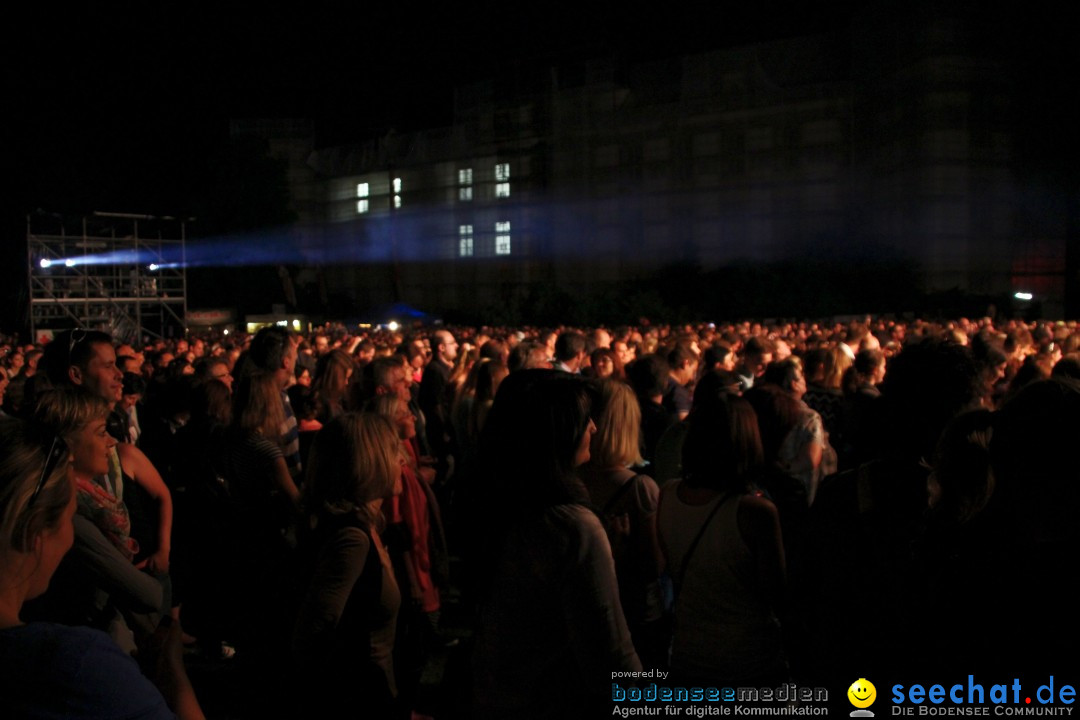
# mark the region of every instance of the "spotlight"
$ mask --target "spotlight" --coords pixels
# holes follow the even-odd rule
[[[64,261],[65,267],[69,268],[74,267],[76,263],[73,259],[67,259]]]
[[[151,272],[154,272],[158,270],[160,266],[157,264],[153,264],[153,263],[148,266],[148,270]]]
[[[39,262],[40,267],[43,269],[48,269],[52,265],[52,261],[47,258],[42,258]]]
[[[1033,294],[1026,292],[1016,292],[1014,295],[1015,298],[1019,300],[1029,301],[1033,299]]]
[[[396,332],[399,327],[399,324],[395,321],[391,320],[387,325],[388,329],[392,332]]]

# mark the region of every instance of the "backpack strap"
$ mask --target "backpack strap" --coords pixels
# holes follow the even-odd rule
[[[695,551],[706,530],[719,510],[727,501],[731,497],[731,493],[726,493],[720,497],[707,517],[685,553],[679,568],[678,577],[674,579],[674,585],[676,596],[681,589],[690,559]]]
[[[602,515],[607,515],[612,511],[619,501],[628,491],[631,487],[637,484],[641,476],[640,474],[636,474],[622,484],[608,500],[602,509]]]

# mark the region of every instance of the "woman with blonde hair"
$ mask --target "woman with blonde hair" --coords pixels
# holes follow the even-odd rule
[[[135,661],[99,630],[40,622],[24,623],[20,616],[25,602],[44,593],[62,558],[73,545],[76,495],[69,462],[71,454],[62,438],[28,438],[21,424],[6,422],[0,424],[0,578],[0,675],[3,679],[0,707],[5,717],[120,717],[163,718],[175,717],[169,707],[182,719],[203,717],[196,696],[183,668],[178,626],[163,625],[164,653],[147,664],[158,669],[157,683],[169,694],[167,699],[141,674]]]
[[[57,438],[71,450],[71,470],[77,494],[76,551],[58,575],[59,588],[45,599],[41,608],[34,608],[43,617],[107,629],[130,650],[134,648],[130,634],[119,619],[119,612],[132,630],[152,630],[158,619],[152,615],[167,609],[170,603],[168,574],[171,549],[172,505],[168,489],[145,455],[131,444],[118,445],[105,429],[110,406],[103,398],[76,387],[52,389],[39,395],[32,420],[35,431]],[[134,482],[140,484],[159,505],[158,526],[141,533],[143,545],[132,535],[132,520],[124,498],[132,492]],[[155,574],[153,578],[138,569]]]
[[[393,667],[394,638],[401,597],[386,548],[381,538],[383,501],[401,491],[402,454],[399,439],[389,421],[372,413],[346,413],[329,422],[319,433],[312,448],[305,485],[304,506],[308,519],[300,549],[306,580],[292,639],[293,656],[302,684],[300,702],[312,715],[337,715],[342,707],[353,707],[361,716],[386,717],[392,711],[397,693]]]
[[[657,623],[662,617],[663,609],[659,579],[664,565],[656,533],[656,511],[660,490],[653,479],[629,468],[642,463],[640,450],[641,412],[635,393],[627,384],[613,378],[599,382],[599,400],[594,408],[597,429],[591,440],[590,459],[582,468],[580,474],[594,506],[599,509],[612,548],[622,608],[636,648],[646,666],[651,662],[664,663],[666,641]]]
[[[404,458],[401,469],[401,492],[392,496],[383,504],[382,512],[387,524],[384,536],[402,594],[408,593],[409,603],[404,603],[399,617],[395,656],[395,677],[403,704],[410,706],[419,686],[421,673],[427,658],[427,651],[437,627],[441,605],[440,588],[448,586],[448,552],[438,502],[431,486],[435,476],[434,469],[420,465],[414,443],[417,434],[415,419],[406,402],[395,394],[381,394],[371,401],[371,410],[394,425]]]
[[[826,431],[832,435],[837,435],[842,423],[842,408],[844,396],[842,390],[843,376],[852,363],[851,359],[839,346],[826,349],[821,357],[822,364],[813,377],[806,377],[808,388],[802,398],[806,405],[820,414]]]

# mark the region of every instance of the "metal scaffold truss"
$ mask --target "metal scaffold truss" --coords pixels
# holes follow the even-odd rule
[[[187,308],[185,259],[185,223],[176,219],[120,213],[95,213],[74,223],[55,216],[29,216],[27,225],[28,269],[31,330],[35,339],[46,332],[78,327],[105,330],[119,341],[134,343],[146,338],[165,337],[176,331],[183,332]]]

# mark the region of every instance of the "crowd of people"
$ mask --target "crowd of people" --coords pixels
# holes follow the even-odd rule
[[[1074,657],[1078,647],[1067,569],[1077,560],[1077,469],[1068,449],[1080,436],[1080,334],[1075,323],[980,319],[943,322],[866,317],[846,322],[784,322],[574,329],[429,327],[357,330],[329,324],[303,336],[273,325],[254,334],[204,335],[132,345],[87,328],[61,332],[43,346],[0,337],[0,715],[15,717],[201,717],[200,688],[186,674],[185,656],[238,667],[230,682],[250,714],[421,718],[420,676],[431,653],[448,643],[441,624],[451,588],[471,627],[455,653],[454,690],[443,697],[442,716],[547,718],[605,712],[613,674],[663,668],[676,686],[724,687],[835,684],[834,677],[902,672],[916,656],[925,670],[1004,669]]]

